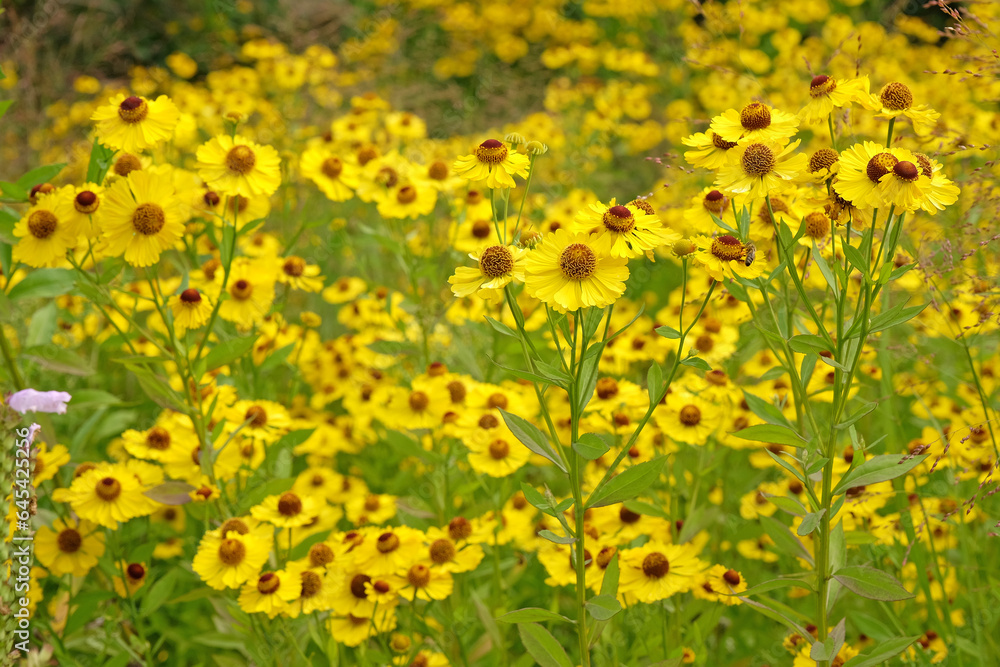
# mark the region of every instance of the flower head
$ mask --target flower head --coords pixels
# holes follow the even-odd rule
[[[210,188],[222,194],[246,196],[272,195],[281,183],[280,160],[277,152],[273,147],[254,143],[239,135],[232,137],[220,135],[197,148],[198,172]]]
[[[109,147],[131,153],[137,153],[156,146],[172,137],[179,118],[179,113],[175,104],[165,95],[159,96],[155,101],[139,96],[127,96],[119,93],[105,105],[98,108],[90,118],[97,123],[96,132],[99,141]]]
[[[592,236],[568,233],[561,228],[545,236],[540,244],[531,251],[525,261],[525,283],[528,293],[562,311],[590,307],[602,308],[616,301],[624,291],[629,272],[626,258],[614,257],[599,252]]]
[[[457,159],[453,168],[457,175],[472,181],[485,181],[487,187],[494,189],[515,187],[513,176],[527,177],[530,162],[527,156],[510,150],[506,144],[496,139],[487,139],[474,149],[473,153]]]

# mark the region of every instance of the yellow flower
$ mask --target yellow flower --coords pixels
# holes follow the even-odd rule
[[[198,173],[212,189],[222,194],[246,196],[272,195],[281,183],[280,159],[276,150],[270,146],[258,145],[239,135],[232,137],[220,134],[197,149]]]
[[[720,425],[721,409],[716,405],[707,401],[696,395],[678,391],[670,394],[665,407],[659,406],[654,414],[656,421],[660,428],[674,440],[692,445],[703,445]]]
[[[484,557],[484,552],[481,546],[474,544],[467,544],[460,549],[453,540],[442,535],[429,544],[427,558],[424,562],[432,567],[453,573],[466,572],[475,570]],[[432,532],[428,531],[429,538]]]
[[[303,258],[294,255],[277,259],[278,269],[276,273],[277,281],[282,284],[288,285],[292,288],[308,292],[320,292],[323,288],[323,280],[320,275],[321,271],[319,266],[307,263]]]
[[[901,115],[908,117],[912,122],[915,134],[922,136],[928,134],[936,124],[940,114],[926,105],[913,106],[913,95],[908,86],[899,82],[890,82],[883,87],[879,95],[878,99],[881,104],[881,111],[878,116],[888,118],[895,118]]]
[[[172,138],[179,119],[179,112],[174,103],[165,95],[161,95],[155,100],[149,100],[144,97],[119,94],[109,100],[108,104],[100,107],[91,115],[91,120],[96,121],[96,133],[99,141],[109,147],[131,153],[137,153],[156,146]]]
[[[66,447],[58,444],[53,447],[51,451],[48,450],[47,444],[43,442],[39,445],[35,460],[33,480],[33,485],[37,487],[44,481],[51,479],[55,476],[61,466],[69,462],[71,457]]]
[[[68,222],[77,236],[82,235],[92,239],[99,236],[104,212],[101,206],[104,188],[94,183],[87,183],[81,186],[68,186],[59,191],[70,201]]]
[[[470,258],[477,261],[478,267],[457,267],[454,275],[449,278],[453,294],[458,297],[465,297],[474,293],[479,297],[498,303],[503,299],[503,288],[513,280],[524,280],[523,258],[528,251],[514,246],[492,245],[469,254]]]
[[[250,509],[252,517],[279,527],[296,527],[303,526],[313,521],[319,513],[319,503],[312,495],[302,495],[292,492],[287,492],[282,494],[269,496],[258,505]]]
[[[289,575],[282,571],[269,571],[261,574],[256,581],[252,579],[245,584],[241,590],[238,600],[241,609],[248,613],[266,613],[270,619],[287,610],[289,602],[299,597],[300,587]]]
[[[890,203],[887,194],[905,202],[908,193],[912,197],[914,188],[920,188],[916,183],[921,175],[916,165],[919,161],[911,152],[900,148],[887,149],[874,142],[866,141],[862,144],[857,144],[843,151],[840,158],[840,168],[837,179],[832,185],[835,192],[858,208],[865,209],[880,208]],[[888,182],[883,186],[882,181],[895,170],[901,161],[915,167],[911,169],[905,165],[899,168],[906,183]]]
[[[291,423],[287,410],[280,403],[264,400],[258,400],[252,401],[245,400],[234,403],[227,413],[227,418],[234,429],[243,425],[238,437],[264,442],[270,444],[276,441],[286,433]]]
[[[692,588],[693,595],[697,598],[720,602],[728,606],[734,606],[742,603],[737,594],[741,593],[747,589],[746,581],[740,573],[736,571],[717,564],[704,573],[701,581]]]
[[[356,647],[375,634],[384,633],[394,630],[398,622],[394,610],[380,607],[371,617],[348,615],[344,617],[331,617],[327,622],[327,628],[334,640],[349,647]]]
[[[318,144],[310,147],[302,155],[300,162],[300,168],[302,175],[314,182],[331,201],[339,202],[351,199],[354,195],[353,189],[359,184],[355,166],[341,159],[328,144]]]
[[[640,548],[621,550],[619,597],[628,602],[633,600],[649,603],[668,598],[677,593],[689,590],[695,585],[704,565],[697,557],[697,552],[690,544],[680,545],[670,545],[655,541],[651,541]]]
[[[922,176],[930,181],[924,183],[922,188],[924,199],[921,205],[922,209],[933,215],[947,206],[956,203],[960,190],[950,180],[941,173],[943,166],[939,163],[923,153],[913,153],[920,168]]]
[[[20,239],[13,250],[13,259],[33,267],[55,266],[65,259],[66,250],[74,245],[77,235],[72,224],[72,213],[65,199],[54,192],[41,198],[27,212],[15,226],[13,232],[14,236]]]
[[[420,559],[423,534],[418,530],[404,526],[386,529],[382,532],[365,540],[363,544],[355,550],[355,562],[358,567],[371,576],[389,575],[404,570]]]
[[[417,218],[421,216],[430,214],[434,209],[438,194],[437,190],[427,185],[419,184],[406,184],[387,190],[376,197],[378,213],[386,218]]]
[[[488,139],[481,143],[472,154],[458,158],[453,167],[457,175],[472,181],[485,181],[488,188],[494,189],[515,187],[513,176],[527,177],[530,161],[527,156],[511,151],[505,143],[495,139]]]
[[[206,324],[213,310],[211,303],[196,288],[187,288],[180,294],[172,297],[169,301],[169,305],[173,313],[175,330],[178,336],[182,336],[189,330],[200,328]]]
[[[799,144],[798,139],[786,146],[770,142],[756,142],[740,145],[729,151],[727,164],[719,170],[715,183],[716,188],[730,194],[740,194],[743,201],[761,199],[771,192],[780,192],[791,187],[793,182],[806,168],[806,156],[801,154],[792,154]]]
[[[333,597],[335,593],[335,588],[331,576],[321,568],[312,568],[307,560],[288,563],[285,572],[286,577],[290,586],[298,585],[297,597],[289,602],[288,617],[295,618],[300,614],[306,614],[318,611],[326,611],[333,608]]]
[[[180,52],[176,52],[166,57],[165,61],[168,67],[179,77],[183,79],[190,79],[196,74],[198,68],[197,64],[191,57],[184,53]]]
[[[116,529],[119,522],[123,522],[135,517],[148,515],[156,509],[157,504],[144,495],[144,486],[132,471],[120,464],[105,463],[96,466],[74,479],[70,487],[55,490],[52,496],[55,501],[69,503],[77,515],[82,519],[95,522],[108,528]]]
[[[443,600],[452,594],[454,584],[451,573],[440,569],[434,569],[422,563],[418,563],[411,566],[401,578],[405,580],[405,584],[400,588],[400,595],[412,601],[419,599],[430,601],[435,600]]]
[[[367,283],[361,278],[347,276],[343,276],[334,283],[323,290],[322,294],[322,298],[329,303],[336,304],[344,303],[352,300],[359,296],[367,290]]]
[[[599,202],[590,205],[590,210],[580,212],[575,219],[576,229],[581,232],[595,231],[593,246],[600,254],[609,254],[613,257],[635,258],[641,256],[647,251],[679,239],[680,235],[664,227],[658,217],[643,209],[647,207],[652,211],[651,205],[639,206],[635,202],[625,205],[616,205],[616,199],[611,199],[607,206]]]
[[[233,263],[227,287],[230,298],[221,303],[219,315],[224,319],[236,323],[240,328],[248,329],[256,324],[260,324],[269,312],[275,296],[274,287],[276,276],[272,262],[264,265],[263,260],[256,261],[245,258],[237,258]],[[220,291],[224,275],[222,271],[216,271],[215,277],[216,289]]]
[[[505,477],[511,475],[527,463],[530,457],[530,451],[519,442],[511,438],[473,438],[466,441],[469,452],[468,458],[470,466],[478,473],[488,475],[492,477]]]
[[[797,132],[798,118],[794,115],[774,108],[759,102],[755,101],[748,104],[740,111],[730,109],[712,119],[710,127],[712,132],[726,142],[757,143],[763,142],[772,143],[792,136]]]
[[[811,80],[809,92],[810,100],[799,113],[799,117],[806,123],[825,122],[835,108],[849,107],[853,103],[857,103],[871,111],[878,111],[882,106],[870,92],[870,82],[867,75],[854,79],[838,79],[825,75],[817,75]]]
[[[754,257],[748,266],[747,259],[751,248],[730,235],[726,234],[715,237],[698,236],[693,239],[700,252],[694,253],[694,260],[705,268],[715,280],[732,279],[737,275],[750,280],[757,278],[763,273],[765,262],[763,258],[756,256],[756,250],[753,251]]]
[[[737,145],[737,141],[727,141],[714,132],[709,131],[705,133],[698,133],[682,138],[682,143],[694,149],[690,151],[685,151],[684,156],[685,160],[694,167],[701,167],[714,170],[723,166],[727,160],[727,152]]]
[[[180,201],[175,197],[173,184],[168,180],[157,178],[148,171],[134,171],[125,178],[117,180],[108,191],[105,200],[105,214],[103,222],[103,235],[107,243],[107,252],[115,257],[124,254],[125,261],[133,266],[144,267],[155,264],[163,251],[172,247],[183,235],[185,221],[182,216]]]
[[[119,596],[124,598],[134,596],[138,590],[145,582],[147,571],[146,566],[141,563],[130,563],[126,561],[119,561],[117,565],[116,572],[123,573],[123,576],[116,576],[113,581],[115,589]]]
[[[194,570],[208,586],[218,590],[238,587],[256,575],[261,567],[268,558],[271,545],[251,533],[244,535],[236,530],[229,530],[224,537],[210,532],[203,536],[192,564]]]
[[[71,574],[75,576],[85,576],[98,562],[105,550],[105,536],[90,521],[71,521],[57,518],[53,522],[52,527],[42,526],[35,535],[35,551],[39,561],[53,575]]]
[[[529,294],[554,307],[559,311],[574,310],[584,307],[595,307],[602,308],[613,303],[623,294],[629,273],[626,259],[598,253],[594,247],[593,238],[582,234],[570,234],[561,228],[545,236],[539,245],[530,252],[525,261],[525,286]]]

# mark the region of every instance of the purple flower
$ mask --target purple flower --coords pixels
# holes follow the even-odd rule
[[[6,402],[13,410],[23,414],[29,411],[62,414],[66,413],[66,403],[71,400],[71,396],[68,392],[54,391],[43,392],[32,389],[25,389],[11,395]]]

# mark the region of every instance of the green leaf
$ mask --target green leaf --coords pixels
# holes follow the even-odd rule
[[[564,545],[576,543],[576,538],[571,536],[565,535],[567,536],[560,535],[548,530],[539,531],[538,536],[551,542]]]
[[[29,193],[12,182],[0,181],[0,193],[1,193],[10,199],[20,202],[26,202],[29,198]]]
[[[815,260],[820,271],[833,293],[835,300],[839,299],[840,291],[837,281],[826,260],[817,247],[815,240],[813,241],[813,252],[811,255]]]
[[[734,433],[736,437],[747,440],[779,444],[800,448],[805,446],[806,442],[791,429],[787,427],[773,424],[763,424],[748,427]]]
[[[883,663],[899,654],[921,637],[917,636],[893,639],[885,642],[879,645],[870,652],[856,656],[845,663],[843,667],[874,667]]]
[[[846,618],[844,618],[831,630],[824,642],[813,642],[810,652],[810,658],[817,661],[831,661],[836,657],[844,643],[846,632]]]
[[[875,455],[849,471],[840,481],[833,490],[834,495],[846,492],[850,488],[870,485],[900,477],[924,461],[928,455],[914,456],[902,456],[897,454]]]
[[[794,575],[784,575],[768,581],[763,582],[748,589],[738,595],[748,597],[764,593],[783,588],[792,587],[802,588],[814,592],[816,589],[814,583],[816,578],[814,572],[807,572]]]
[[[532,451],[551,461],[564,472],[567,472],[567,468],[549,446],[548,438],[535,426],[522,418],[498,407],[507,426],[519,441]]]
[[[555,513],[552,509],[550,504],[543,494],[533,487],[522,481],[521,489],[527,501],[532,505],[541,511],[555,517]]]
[[[820,509],[818,512],[810,513],[805,516],[799,526],[796,532],[798,536],[806,536],[810,534],[819,527],[821,521],[826,511],[825,509]]]
[[[787,470],[794,476],[805,484],[809,483],[806,476],[791,464],[784,460],[780,455],[773,452],[766,448],[763,450],[768,453],[771,458],[779,465]]]
[[[845,254],[850,264],[856,268],[864,277],[866,282],[870,282],[870,278],[868,274],[867,267],[868,263],[857,248],[846,243],[843,247]]]
[[[812,565],[814,562],[813,557],[798,538],[792,534],[786,526],[776,519],[772,517],[761,516],[760,519],[765,531],[771,538],[774,542],[777,549],[782,553],[787,555],[802,558]]]
[[[796,498],[768,494],[764,494],[767,500],[783,511],[789,514],[802,517],[808,513],[805,508]]]
[[[706,371],[711,371],[712,367],[703,359],[696,356],[685,358],[681,363],[681,364],[701,370]]]
[[[187,414],[188,408],[184,402],[163,378],[144,368],[130,364],[126,364],[130,371],[134,374],[145,393],[160,407],[181,412]]]
[[[616,551],[609,562],[604,574],[600,594],[615,597],[617,596],[620,571],[619,564],[619,555]]]
[[[770,424],[780,426],[789,426],[790,424],[779,408],[760,397],[743,390],[744,399],[752,412],[761,419]]]
[[[154,583],[142,600],[141,609],[141,615],[145,617],[153,613],[163,605],[173,592],[179,570],[174,568],[164,576]]]
[[[662,370],[659,365],[654,361],[650,366],[647,372],[647,388],[650,404],[652,405],[658,402],[662,388],[663,380]]]
[[[105,391],[96,389],[83,389],[73,391],[72,407],[77,410],[83,407],[90,409],[111,405],[119,404],[123,401],[116,396]]]
[[[681,333],[675,329],[665,325],[656,328],[655,331],[658,335],[668,339],[678,339],[681,337]]]
[[[585,603],[586,609],[595,620],[600,621],[605,621],[610,619],[623,609],[615,596],[601,594],[592,598]]]
[[[835,571],[832,576],[846,588],[860,596],[870,599],[885,601],[895,601],[913,598],[913,594],[906,590],[898,580],[887,572],[866,566],[848,566]]]
[[[536,623],[520,623],[518,627],[519,634],[526,650],[541,667],[574,667],[572,663],[561,645],[549,631]]]
[[[593,492],[587,502],[586,507],[600,507],[617,503],[634,498],[644,491],[658,479],[667,457],[661,457],[630,467],[608,481]]]
[[[14,100],[5,100],[0,102],[0,119],[4,116],[12,104],[13,104]],[[0,76],[0,81],[5,77]]]
[[[929,303],[922,304],[924,305],[906,308],[902,308],[897,312],[893,309],[877,316],[872,319],[871,325],[869,333],[875,333],[903,323],[915,317],[927,307]]]
[[[104,178],[111,166],[115,151],[102,145],[95,139],[90,156],[87,173],[87,182],[94,183],[103,183]]]
[[[41,166],[29,171],[23,175],[17,180],[16,185],[28,191],[35,186],[49,181],[59,174],[66,165],[64,162],[60,164],[56,164]]]
[[[556,621],[574,623],[577,621],[545,609],[529,607],[509,612],[498,617],[496,620],[507,623],[528,623],[550,621]]]
[[[7,296],[13,301],[24,299],[41,298],[52,298],[66,294],[73,289],[75,282],[75,277],[72,270],[64,269],[35,269],[28,274],[25,279],[13,286]]]
[[[515,338],[520,338],[519,334],[507,325],[486,315],[485,318],[492,328],[503,335]]]
[[[845,429],[876,409],[880,403],[877,402],[869,402],[862,405],[858,410],[843,421],[835,426],[836,429],[841,430]]]
[[[96,371],[85,359],[72,351],[51,343],[32,347],[21,351],[24,357],[30,359],[42,368],[56,372],[79,376],[86,376],[93,375]]]
[[[205,372],[227,365],[236,360],[249,354],[252,350],[257,337],[255,336],[246,336],[228,340],[214,346],[202,361]]]
[[[144,495],[160,503],[173,506],[186,504],[191,501],[190,492],[195,490],[195,487],[182,481],[174,481],[170,480],[160,484],[144,492]]]
[[[549,384],[565,388],[571,379],[568,375],[560,372],[561,378],[549,377],[534,373],[517,369],[501,364],[487,355],[491,362],[499,368],[506,371],[515,377],[539,384]]]
[[[805,354],[812,353],[818,353],[824,351],[831,351],[829,346],[825,340],[820,336],[809,334],[793,336],[789,341],[789,345],[793,351]]]
[[[609,436],[590,433],[581,435],[578,442],[573,443],[573,448],[579,455],[588,460],[596,460],[608,452],[610,448],[606,440]]]

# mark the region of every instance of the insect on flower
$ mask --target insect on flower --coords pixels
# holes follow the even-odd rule
[[[745,266],[749,267],[754,263],[756,255],[756,248],[753,243],[748,241],[744,245],[744,258]]]

